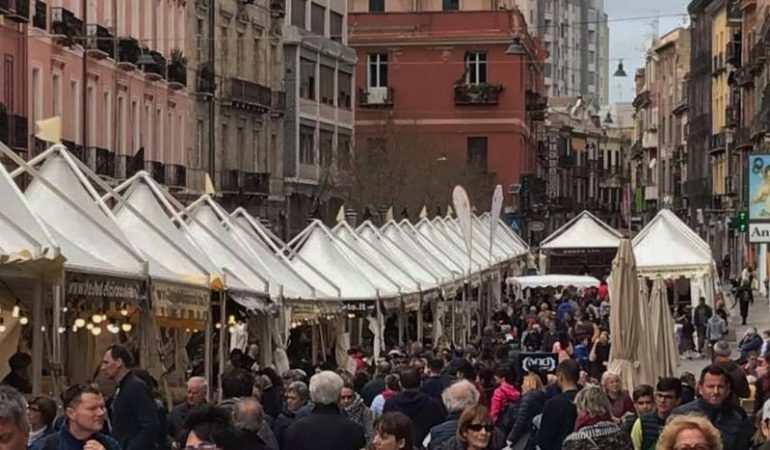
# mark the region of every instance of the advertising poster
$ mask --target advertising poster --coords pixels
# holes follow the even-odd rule
[[[758,222],[763,221],[770,222],[770,154],[753,154],[748,156],[749,196],[749,222]]]

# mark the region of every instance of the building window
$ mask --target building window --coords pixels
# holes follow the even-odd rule
[[[487,56],[485,52],[468,52],[465,57],[466,69],[466,80],[468,84],[479,84],[487,82]]]
[[[121,96],[117,96],[117,108],[116,112],[117,116],[116,121],[116,135],[115,144],[116,142],[115,152],[118,156],[124,154],[124,150],[125,108],[125,99]]]
[[[343,15],[339,14],[335,12],[330,12],[330,39],[340,43],[342,42],[343,34]]]
[[[459,10],[459,0],[443,0],[443,11],[454,11]]]
[[[352,80],[352,76],[347,73],[339,71],[338,74],[338,96],[337,107],[345,109],[351,109],[351,100]]]
[[[322,65],[320,67],[320,102],[334,107],[334,82],[335,72],[334,68]]]
[[[109,91],[105,91],[103,94],[102,119],[103,122],[101,131],[105,148],[112,149],[111,135],[112,133],[112,114],[111,95]]]
[[[385,10],[385,0],[369,0],[369,12],[384,12]]]
[[[487,157],[488,153],[487,148],[487,137],[467,137],[467,161],[469,165],[472,165],[484,171],[487,171]]]
[[[299,139],[300,147],[300,163],[311,165],[315,163],[314,152],[314,130],[312,127],[304,126],[300,126],[300,141]]]
[[[205,125],[203,119],[197,119],[196,142],[196,164],[198,168],[204,168],[203,153],[205,130]]]
[[[240,31],[237,32],[236,51],[236,56],[237,66],[236,71],[240,74],[242,67],[248,63],[244,59],[245,54],[244,51],[245,42],[244,33]]]
[[[387,54],[384,53],[368,54],[368,88],[384,88],[388,86]]]
[[[301,28],[305,28],[306,24],[306,0],[292,0],[291,23],[293,25]]]
[[[321,35],[325,35],[325,8],[321,5],[313,3],[311,5],[311,31],[316,34]]]
[[[198,63],[203,61],[204,37],[204,23],[203,19],[196,19],[196,54]]]
[[[323,167],[330,167],[333,162],[333,137],[334,133],[329,131],[320,131],[319,147],[320,165]]]
[[[315,62],[307,59],[301,58],[300,61],[300,97],[311,100],[316,100],[315,71],[316,66]]]
[[[221,27],[221,36],[220,40],[221,44],[221,62],[224,68],[228,65],[229,61],[229,27]]]
[[[346,134],[338,134],[338,143],[337,147],[338,161],[338,167],[341,169],[350,169],[352,161],[351,154],[351,136]]]
[[[58,74],[52,74],[52,108],[53,116],[61,115],[62,101],[61,76]]]
[[[3,98],[7,108],[11,111],[15,111],[14,98],[14,59],[12,55],[6,54],[4,61],[4,94]]]

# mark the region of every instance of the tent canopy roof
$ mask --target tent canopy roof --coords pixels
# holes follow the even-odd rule
[[[622,237],[621,234],[589,212],[583,211],[541,242],[540,249],[581,249],[604,248],[617,248]]]
[[[118,224],[134,245],[139,248],[149,262],[149,272],[151,277],[178,283],[214,289],[223,289],[223,277],[215,266],[172,221],[170,215],[176,212],[164,209],[157,196],[162,188],[142,170],[119,189],[125,193],[124,198],[126,203],[132,206],[136,212],[118,202],[113,212]]]
[[[59,250],[45,226],[33,212],[26,199],[5,169],[0,163],[0,199],[2,199],[2,208],[0,208],[0,265],[33,261],[41,259],[53,260],[59,256]]]
[[[708,245],[670,210],[662,209],[633,240],[633,248],[636,259],[638,272],[643,275],[680,276],[688,276],[688,274],[704,274],[710,271],[714,262]]]
[[[44,181],[35,176],[24,194],[31,208],[40,217],[52,234],[54,241],[61,245],[62,254],[66,257],[65,268],[69,270],[128,278],[144,278],[147,274],[146,261],[115,222],[114,217],[94,191],[90,192],[81,180],[85,180],[85,175],[75,163],[72,155],[62,146],[54,146],[30,162],[34,165],[42,164],[37,170]]]
[[[566,275],[552,274],[547,275],[539,275],[529,276],[511,277],[507,279],[507,284],[514,286],[518,286],[522,289],[531,288],[544,287],[573,286],[577,288],[598,287],[600,283],[599,279],[589,276]]]

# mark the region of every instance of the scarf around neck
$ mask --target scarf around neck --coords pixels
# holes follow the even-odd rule
[[[608,414],[600,416],[579,415],[575,422],[575,426],[574,430],[577,431],[585,427],[595,425],[600,422],[612,422],[612,417]]]

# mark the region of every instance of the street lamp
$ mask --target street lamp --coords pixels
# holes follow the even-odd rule
[[[514,37],[511,43],[506,50],[505,53],[509,55],[526,55],[528,50],[523,46],[519,37]]]
[[[627,73],[625,71],[623,67],[623,59],[620,59],[616,72],[614,74],[615,77],[627,77]]]

